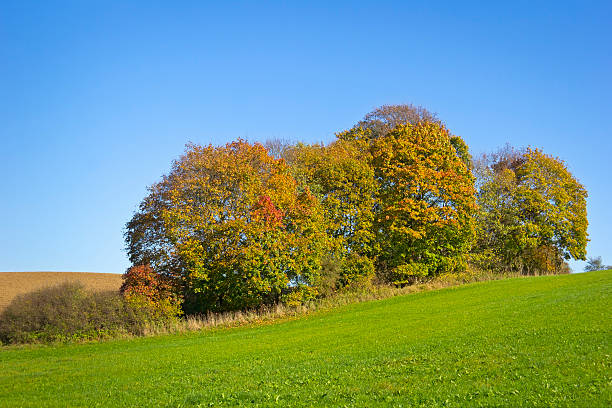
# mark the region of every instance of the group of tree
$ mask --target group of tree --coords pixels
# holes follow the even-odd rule
[[[584,259],[587,240],[586,191],[560,160],[537,149],[506,148],[473,161],[464,139],[452,134],[436,116],[420,106],[381,106],[328,144],[283,143],[276,140],[265,145],[238,140],[223,146],[188,145],[184,155],[174,162],[171,172],[149,188],[149,193],[126,227],[127,252],[133,265],[126,273],[123,291],[127,298],[158,305],[171,312],[195,313],[247,309],[278,302],[298,304],[345,287],[366,287],[373,282],[406,285],[442,274],[460,272],[471,266],[497,273],[541,274],[563,271],[569,258]]]

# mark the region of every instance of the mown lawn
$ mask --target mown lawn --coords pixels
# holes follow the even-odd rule
[[[608,407],[612,405],[611,339],[612,335],[611,303],[612,271],[572,275],[503,280],[404,296],[386,300],[357,304],[295,320],[265,326],[90,344],[26,348],[7,348],[0,350],[0,406],[361,406],[561,406]]]

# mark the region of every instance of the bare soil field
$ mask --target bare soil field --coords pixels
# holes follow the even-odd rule
[[[26,293],[45,287],[67,282],[80,282],[88,288],[99,290],[119,290],[122,282],[122,274],[78,272],[0,272],[0,312],[18,295]]]

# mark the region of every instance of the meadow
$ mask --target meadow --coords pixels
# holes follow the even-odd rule
[[[45,287],[52,286],[66,282],[78,282],[83,284],[87,288],[94,290],[119,290],[122,282],[122,274],[100,273],[76,272],[0,272],[0,312],[18,295],[27,293]]]
[[[521,278],[478,283],[345,306],[271,324],[211,330],[184,334],[72,345],[4,347],[0,353],[0,406],[156,406],[179,407],[204,406],[561,406],[607,407],[612,403],[610,294],[612,289],[612,271],[570,275]]]

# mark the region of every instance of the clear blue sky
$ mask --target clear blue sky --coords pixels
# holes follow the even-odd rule
[[[517,146],[533,145],[564,159],[589,192],[589,256],[601,256],[612,265],[610,194],[612,171],[612,3],[608,1],[407,2],[264,2],[115,2],[107,1],[0,1],[0,190],[0,271],[87,271],[123,273],[128,264],[123,248],[123,228],[151,184],[166,173],[187,142],[221,144],[240,137],[255,141],[282,138],[307,142],[330,141],[335,133],[352,125],[373,108],[382,104],[415,103],[437,112],[453,132],[464,137],[474,154],[492,150],[508,142]],[[581,271],[583,263],[571,264]]]

